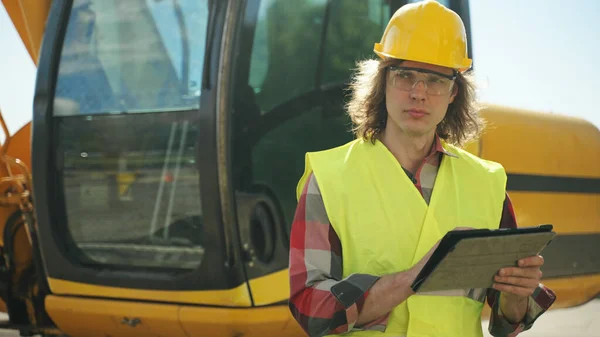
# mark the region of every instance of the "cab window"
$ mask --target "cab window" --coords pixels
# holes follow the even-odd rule
[[[208,1],[194,0],[165,1],[145,0],[74,0],[60,59],[53,113],[55,154],[57,175],[62,188],[57,203],[64,206],[64,217],[55,220],[56,231],[65,235],[69,253],[81,264],[110,266],[115,268],[172,269],[190,270],[199,267],[204,253],[200,182],[197,166],[197,124],[208,17]]]
[[[260,2],[251,53],[249,83],[254,91],[257,101],[262,112],[267,112],[284,102],[314,89],[319,57],[318,49],[324,25],[324,17],[327,0],[291,1],[278,0],[264,0]]]
[[[249,1],[246,8],[258,8],[255,24],[248,26],[244,40],[251,43],[241,43],[241,53],[250,52],[252,56],[248,64],[241,63],[236,71],[234,114],[234,177],[236,188],[243,191],[251,190],[258,186],[272,191],[278,202],[289,230],[297,205],[295,193],[296,185],[304,170],[304,153],[341,145],[353,138],[350,121],[343,109],[345,89],[357,60],[373,56],[373,44],[379,40],[391,13],[387,0],[346,0],[293,2],[285,0],[266,1]]]

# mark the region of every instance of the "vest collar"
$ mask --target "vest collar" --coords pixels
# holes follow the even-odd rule
[[[435,143],[436,151],[440,152],[451,157],[458,158],[459,158],[459,156],[449,150],[449,146],[444,140],[440,138],[438,134],[436,132],[435,136],[435,140],[436,144]]]

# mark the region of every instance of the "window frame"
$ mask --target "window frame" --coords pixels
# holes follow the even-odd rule
[[[196,162],[202,182],[200,189],[203,216],[205,220],[205,230],[210,232],[207,236],[217,238],[210,243],[211,256],[207,256],[196,270],[178,275],[168,272],[150,272],[146,270],[115,270],[85,267],[73,259],[65,247],[59,224],[61,217],[65,215],[64,205],[57,196],[59,178],[56,173],[56,159],[53,155],[55,132],[52,112],[62,46],[73,0],[56,0],[51,6],[45,41],[41,51],[35,90],[32,141],[32,173],[35,184],[34,191],[40,253],[39,263],[43,266],[47,277],[94,285],[136,289],[183,291],[188,290],[207,290],[230,289],[246,283],[242,268],[231,267],[227,260],[231,258],[221,215],[215,140],[216,136],[216,102],[218,98],[219,73],[223,65],[221,53],[228,1],[210,1],[204,65],[201,85],[200,108],[195,110],[198,117],[197,157],[203,159]]]

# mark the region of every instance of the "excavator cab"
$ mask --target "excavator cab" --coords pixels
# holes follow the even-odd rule
[[[41,284],[47,314],[52,323],[69,336],[182,336],[265,335],[292,336],[304,334],[288,312],[288,234],[296,207],[295,186],[304,169],[304,153],[340,145],[352,139],[350,120],[343,114],[344,90],[356,60],[371,56],[372,43],[379,39],[391,15],[405,1],[317,0],[297,2],[282,0],[213,1],[209,0],[54,0],[51,6],[39,59],[32,127],[32,169],[40,254],[38,264],[46,276]]]
[[[295,187],[304,170],[304,153],[341,145],[352,139],[350,119],[344,114],[345,90],[357,60],[373,57],[373,43],[379,40],[392,14],[408,0],[45,0],[41,7],[3,0],[38,68],[32,122],[3,144],[0,161],[31,169],[31,173],[0,181],[13,184],[1,197],[0,226],[4,220],[0,270],[0,295],[13,328],[18,327],[24,335],[66,335],[74,337],[169,336],[305,336],[290,313],[288,275],[289,234],[296,207]],[[586,242],[590,248],[598,237],[597,188],[598,161],[581,165],[574,156],[593,158],[599,146],[598,129],[577,121],[491,106],[483,114],[500,128],[487,132],[469,150],[485,158],[502,162],[509,174],[509,188],[522,226],[550,222],[563,232],[578,232],[579,236],[563,235],[549,248],[548,283],[558,294],[562,307],[580,304],[599,293],[597,254],[564,255],[571,243]],[[468,0],[441,1],[461,16],[470,35]],[[552,155],[540,155],[540,149],[558,149],[576,143],[581,152],[554,151]],[[585,188],[575,194],[566,182],[581,181]],[[0,165],[0,176],[12,176],[8,165]],[[43,43],[38,51],[34,32],[43,33]],[[553,146],[527,141],[532,134]],[[8,158],[19,151],[23,163]],[[537,155],[513,156],[528,151]],[[561,181],[557,188],[546,181]],[[577,205],[567,209],[555,205]]]

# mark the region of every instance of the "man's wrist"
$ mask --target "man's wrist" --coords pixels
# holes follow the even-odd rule
[[[522,296],[510,293],[504,292],[500,292],[500,295],[501,301],[507,301],[507,300],[512,303],[518,303],[522,302],[527,301],[529,297],[527,296]]]
[[[529,297],[525,295],[525,297],[509,293],[501,292],[499,297],[500,303],[498,309],[502,315],[508,321],[513,324],[520,323],[525,319],[529,303]]]

